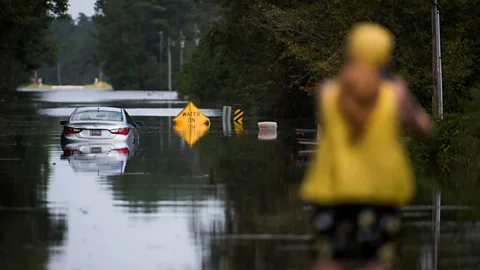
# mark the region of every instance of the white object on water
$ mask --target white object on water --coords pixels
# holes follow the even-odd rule
[[[258,126],[260,131],[277,131],[277,123],[275,122],[271,122],[268,121],[264,122],[258,122]]]
[[[273,140],[277,139],[277,133],[275,129],[274,131],[268,130],[263,130],[259,132],[258,137],[259,140]]]

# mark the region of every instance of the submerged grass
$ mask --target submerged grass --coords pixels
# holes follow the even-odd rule
[[[102,82],[97,85],[93,84],[85,85],[82,87],[91,89],[100,88],[104,88],[113,89],[112,85],[109,84],[105,82]],[[33,88],[48,89],[52,88],[52,85],[43,84],[41,85],[34,83],[25,86],[25,88]]]
[[[35,83],[31,83],[33,84],[30,84],[24,87],[27,88],[53,88],[51,87],[53,86],[44,84],[40,85]]]
[[[113,89],[112,85],[109,84],[105,82],[100,82],[97,86],[94,84],[85,85],[86,88],[109,88]]]

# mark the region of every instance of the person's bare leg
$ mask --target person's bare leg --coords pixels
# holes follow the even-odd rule
[[[324,259],[317,259],[312,268],[312,270],[342,270],[342,265],[340,262]]]

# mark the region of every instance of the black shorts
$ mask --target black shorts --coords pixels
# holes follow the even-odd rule
[[[316,206],[312,222],[316,233],[314,240],[315,252],[315,257],[319,258],[340,260],[345,259],[350,259],[368,261],[391,262],[396,252],[396,241],[401,232],[401,216],[399,210],[395,207],[374,205],[339,205],[327,207]]]

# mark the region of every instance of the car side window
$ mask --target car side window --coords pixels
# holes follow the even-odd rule
[[[76,114],[77,110],[76,108],[71,114],[69,118],[69,122],[73,120],[73,116]]]
[[[134,123],[130,116],[129,115],[126,110],[124,110],[127,120],[128,123],[132,125],[134,125]]]

